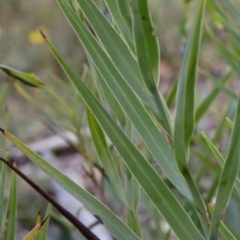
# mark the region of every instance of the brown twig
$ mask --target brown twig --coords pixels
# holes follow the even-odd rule
[[[0,160],[3,162],[15,172],[31,186],[43,197],[49,202],[65,217],[79,230],[86,239],[91,240],[99,240],[99,238],[93,233],[83,224],[73,215],[68,211],[64,208],[51,197],[40,187],[36,184],[24,174],[10,163],[4,159],[0,157]],[[4,131],[5,130],[1,129],[0,130],[4,133]]]

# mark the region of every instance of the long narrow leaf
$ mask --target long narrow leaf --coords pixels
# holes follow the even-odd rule
[[[124,191],[121,180],[112,156],[111,154],[104,135],[101,128],[90,110],[88,110],[87,113],[88,120],[89,126],[91,133],[92,138],[102,164],[111,184],[117,195],[122,201],[126,203],[126,201],[124,195]]]
[[[1,205],[0,210],[0,239],[3,234],[4,230],[5,218],[4,198],[5,187],[6,173],[6,168],[5,164],[0,163],[2,164],[0,164],[1,169],[0,174],[0,207]],[[7,159],[6,153],[5,155],[5,159]]]
[[[109,87],[106,83],[103,78],[99,72],[95,67],[91,59],[89,58],[88,57],[91,69],[95,74],[96,80],[96,84],[100,86],[100,94],[102,90],[102,92],[103,96],[101,97],[105,98],[106,101],[111,110],[118,120],[122,126],[125,126],[126,122],[126,118],[124,112],[121,107],[119,103],[114,95],[111,91]]]
[[[156,159],[167,176],[170,180],[184,196],[191,200],[192,198],[186,185],[177,168],[177,165],[175,161],[173,152],[162,136],[160,131],[149,114],[146,109],[132,90],[119,73],[109,58],[95,39],[85,26],[76,16],[63,0],[57,0],[63,11],[72,25],[93,61],[96,67],[105,80],[124,110],[127,115],[141,136],[143,140],[153,155]],[[55,55],[57,54],[48,41],[48,44]]]
[[[7,214],[7,222],[5,239],[7,240],[11,240],[15,238],[15,232],[17,217],[17,177],[15,172],[12,172],[11,176],[10,189],[8,201]]]
[[[5,82],[1,88],[0,95],[0,114],[1,112],[1,111],[4,101],[6,97],[6,95],[8,91],[9,87],[9,83],[7,82]]]
[[[127,45],[113,27],[107,20],[96,6],[93,1],[83,0],[78,0],[76,1],[83,12],[104,48],[114,64],[118,70],[134,91],[140,98],[143,102],[147,106],[153,111],[157,113],[156,106],[149,92],[145,89],[143,81],[137,63]],[[79,31],[75,29],[76,33],[80,33],[80,38],[82,42],[82,35]],[[61,1],[57,0],[62,7]],[[67,15],[66,11],[63,12]],[[68,16],[68,20],[71,21],[69,18]]]
[[[48,218],[48,217],[42,221],[41,222],[36,224],[34,228],[22,239],[25,240],[31,240],[35,238],[39,233],[39,232],[44,225],[46,221]]]
[[[219,230],[221,234],[224,238],[224,239],[229,240],[237,240],[237,239],[227,227],[221,220],[219,227]],[[211,213],[215,212],[214,211],[214,210],[211,204],[209,204],[209,208]]]
[[[46,240],[48,229],[50,221],[50,215],[52,211],[52,205],[49,203],[46,210],[44,218],[48,218],[47,219],[44,225],[43,225],[41,230],[37,236],[36,240]]]
[[[158,210],[164,217],[179,239],[204,239],[187,214],[160,177],[146,159],[141,154],[132,142],[126,136],[116,123],[101,105],[98,101],[73,71],[69,67],[51,44],[45,37],[49,47],[69,78],[75,86],[89,108],[94,114],[97,120],[112,142],[120,154],[125,163]]]
[[[209,240],[214,240],[217,238],[218,228],[217,230],[221,218],[228,204],[235,182],[237,178],[239,165],[239,156],[240,134],[240,130],[239,132],[240,124],[240,97],[238,101],[238,106],[236,110],[236,114],[230,144],[228,154],[221,173],[217,195],[216,199],[216,203],[214,208],[214,212],[212,217],[210,230],[209,235]]]
[[[180,73],[178,84],[176,104],[176,114],[174,130],[174,138],[175,156],[178,164],[179,170],[182,174],[186,181],[192,193],[194,200],[195,205],[205,219],[208,224],[208,216],[206,206],[192,177],[189,170],[187,162],[188,160],[188,152],[191,139],[194,129],[195,120],[194,119],[195,115],[194,110],[194,92],[198,61],[199,52],[202,32],[203,18],[204,12],[205,10],[206,0],[202,0],[200,5],[199,10],[196,21],[189,40]]]
[[[134,39],[140,71],[145,79],[146,86],[150,89],[154,83],[154,85],[158,85],[159,81],[160,54],[157,36],[154,35],[154,30],[150,16],[148,5],[148,1],[146,0],[142,1],[134,0],[132,1],[133,15],[133,23]]]
[[[133,27],[135,47],[136,49],[139,67],[145,83],[148,89],[152,95],[154,99],[159,111],[158,115],[163,125],[170,136],[172,136],[172,121],[169,112],[163,99],[160,95],[158,91],[159,75],[160,59],[160,55],[157,37],[153,34],[153,28],[147,4],[147,0],[142,1],[134,0],[132,1],[133,15]]]

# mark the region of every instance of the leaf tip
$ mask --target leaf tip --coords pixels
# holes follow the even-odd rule
[[[1,128],[0,127],[0,131],[5,135],[6,134],[6,130],[5,130]]]
[[[97,220],[97,222],[103,224],[104,226],[104,222],[103,221],[98,215],[94,214],[93,215]]]
[[[47,38],[45,34],[39,29],[39,31],[45,41],[47,40]]]
[[[50,216],[50,213],[46,218],[41,221],[41,228]]]

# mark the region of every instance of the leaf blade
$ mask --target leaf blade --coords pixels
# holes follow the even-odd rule
[[[225,210],[227,206],[230,199],[234,184],[237,178],[239,165],[239,159],[238,161],[239,156],[240,134],[239,130],[240,124],[240,96],[238,100],[238,105],[236,111],[234,126],[232,133],[230,144],[226,160],[222,169],[221,175],[220,177],[218,190],[216,200],[214,211],[211,222],[211,225],[209,233],[209,240],[216,239],[218,230],[217,228],[220,222],[221,217]]]
[[[110,139],[122,157],[126,164],[140,184],[141,186],[151,199],[158,210],[161,213],[171,226],[176,235],[181,239],[204,239],[189,217],[167,187],[164,182],[149,163],[126,136],[111,117],[88,89],[72,70],[71,70],[48,40],[46,40],[51,50],[69,78],[78,90],[80,94],[91,111],[93,112],[99,123]],[[181,216],[181,221],[176,215]],[[187,222],[188,228],[183,223]]]
[[[163,138],[159,129],[153,121],[153,120],[139,99],[117,71],[106,54],[82,23],[72,12],[63,0],[57,0],[60,6],[73,26],[80,39],[85,46],[94,63],[109,86],[125,112],[131,120],[141,136],[143,140],[150,150],[168,177],[183,195],[191,200],[192,197],[183,179],[180,175],[175,161],[173,152]],[[51,43],[47,40],[50,47],[54,54],[60,56],[49,44]],[[61,58],[61,64],[64,62]]]

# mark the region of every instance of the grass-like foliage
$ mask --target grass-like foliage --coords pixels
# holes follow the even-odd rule
[[[37,166],[79,201],[93,214],[99,216],[114,239],[124,240],[151,239],[170,239],[175,236],[179,240],[193,240],[240,239],[240,232],[232,224],[240,219],[234,213],[234,207],[240,207],[239,200],[240,189],[239,172],[240,118],[240,102],[238,94],[229,88],[227,84],[235,75],[240,78],[240,35],[234,24],[239,18],[240,10],[234,7],[233,1],[198,0],[197,12],[189,32],[177,84],[173,86],[166,100],[158,90],[161,86],[159,69],[160,63],[160,49],[158,39],[155,33],[147,0],[104,0],[105,10],[111,17],[107,18],[93,0],[56,0],[60,8],[85,49],[89,67],[85,67],[85,74],[79,76],[67,62],[45,33],[41,33],[47,45],[74,88],[69,88],[77,104],[72,107],[56,92],[46,86],[35,76],[17,71],[3,65],[0,68],[12,78],[32,87],[41,87],[41,91],[45,94],[44,100],[50,111],[43,110],[39,104],[20,84],[16,85],[19,94],[36,106],[48,122],[56,131],[71,130],[83,145],[74,147],[88,160],[90,170],[97,166],[102,170],[102,176],[110,187],[105,186],[104,191],[111,189],[125,213],[125,218],[121,218],[106,205],[71,180],[55,167],[6,130],[1,128],[3,135],[18,148]],[[231,69],[220,81],[203,69],[198,70],[203,35],[214,44]],[[225,116],[220,116],[214,137],[199,131],[200,119],[209,120],[208,113],[214,101],[222,91],[230,98],[227,108],[234,112],[234,116],[226,122]],[[7,239],[13,239],[17,212],[16,205],[16,175],[12,172],[7,209],[7,215],[0,209],[0,233],[4,233]],[[199,72],[213,83],[214,87],[196,108],[196,83]],[[224,45],[213,30],[216,25],[229,33],[229,48]],[[6,166],[2,164],[0,179],[0,207],[3,202],[6,174]],[[145,226],[138,210],[139,206],[145,207],[155,227]],[[226,155],[218,147],[225,129],[230,130]],[[90,128],[92,149],[86,141],[79,130],[84,127]],[[44,220],[37,222],[36,226],[25,239],[32,239]],[[8,87],[6,82],[0,93],[0,109],[4,100]],[[97,236],[86,235],[80,230],[87,239],[98,239]],[[80,107],[81,114],[87,116],[84,120],[78,117]],[[40,240],[46,237],[47,227],[44,231]],[[5,232],[3,226],[6,217],[7,225]],[[59,124],[58,117],[63,119],[64,124]],[[163,228],[164,224],[169,225],[169,231]],[[75,221],[64,216],[75,225]],[[230,213],[225,216],[226,208]],[[50,102],[49,97],[56,103]],[[174,108],[175,114],[170,113]],[[207,181],[206,186],[201,183]]]

